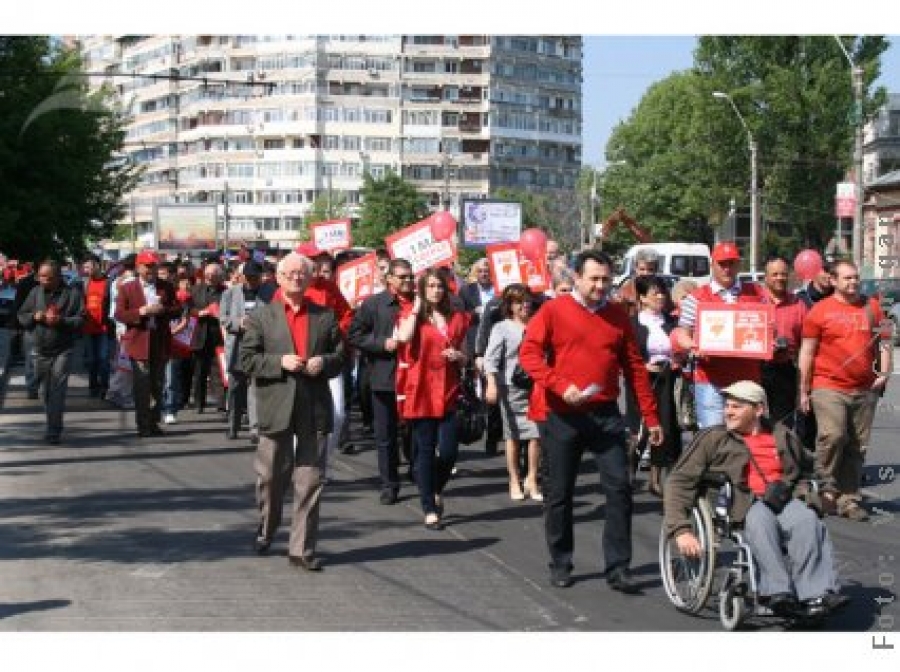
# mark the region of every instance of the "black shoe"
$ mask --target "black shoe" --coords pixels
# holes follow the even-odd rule
[[[834,592],[828,591],[823,598],[822,598],[829,612],[835,612],[841,610],[849,604],[851,600],[850,596]]]
[[[809,619],[816,619],[821,618],[828,614],[829,610],[824,596],[803,601],[800,607],[799,616]]]
[[[238,431],[230,428],[226,430],[226,438],[230,440],[236,440],[238,437]]]
[[[349,455],[354,453],[354,444],[349,442],[339,445],[339,452],[342,454]]]
[[[298,556],[289,556],[289,561],[290,565],[300,568],[306,571],[315,572],[322,571],[323,567],[321,562],[317,557],[313,556],[306,558]]]
[[[253,445],[258,445],[259,443],[259,435],[256,433],[252,433],[250,436],[250,444]]]
[[[35,400],[39,399],[39,392],[35,391],[29,391],[28,394],[28,399]]]
[[[800,611],[800,606],[795,596],[790,593],[777,593],[765,598],[764,604],[770,608],[774,614],[784,617],[796,617]]]
[[[263,555],[267,554],[272,542],[272,540],[265,537],[260,534],[258,534],[254,540],[253,547],[254,552],[258,555]]]
[[[138,431],[138,436],[142,438],[160,437],[166,434],[157,426],[152,427],[146,428]]]
[[[550,567],[550,584],[557,588],[569,588],[573,583],[571,576],[571,567],[558,567],[551,564]]]
[[[61,441],[60,435],[47,435],[45,438],[47,442],[52,445],[59,445]]]
[[[626,594],[636,594],[640,593],[640,589],[638,585],[634,580],[629,569],[624,568],[616,568],[607,576],[607,584],[614,590],[622,592]]]
[[[430,531],[441,531],[445,529],[444,525],[440,519],[438,519],[433,521],[424,523],[425,528]]]
[[[380,498],[379,500],[382,505],[392,505],[397,503],[398,499],[398,495],[395,491],[389,490],[382,490],[380,494]]]

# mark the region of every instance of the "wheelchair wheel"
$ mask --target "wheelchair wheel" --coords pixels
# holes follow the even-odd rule
[[[716,549],[710,504],[701,497],[691,511],[691,530],[698,538],[702,551],[699,558],[686,558],[678,550],[674,539],[666,535],[665,526],[661,530],[659,546],[659,556],[662,579],[666,594],[677,609],[693,614],[699,613],[705,606],[713,586],[715,571]]]
[[[745,597],[738,592],[735,585],[729,585],[720,593],[719,606],[720,620],[724,628],[729,631],[734,631],[738,629],[743,621],[747,613],[747,607]]]

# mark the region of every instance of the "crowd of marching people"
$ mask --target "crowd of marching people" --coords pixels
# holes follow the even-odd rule
[[[604,253],[588,249],[567,260],[554,241],[548,241],[544,261],[548,284],[539,294],[522,283],[498,288],[486,258],[474,263],[467,282],[443,266],[415,274],[409,261],[378,250],[374,292],[350,304],[335,283],[337,259],[307,243],[273,260],[248,255],[231,263],[212,257],[199,265],[146,250],[105,268],[95,256],[84,259],[77,278],[69,283],[59,263],[44,260],[14,279],[17,290],[12,322],[25,357],[27,394],[44,402],[48,443],[63,441],[66,388],[76,350],[84,354],[91,396],[134,413],[137,437],[161,437],[184,411],[222,414],[225,441],[245,436],[254,444],[259,522],[252,548],[267,554],[280,524],[286,486],[294,487],[289,562],[310,572],[323,569],[316,548],[320,500],[334,453],[353,451],[348,432],[351,402],[358,403],[363,431],[374,439],[382,505],[396,504],[400,496],[404,460],[417,487],[425,529],[443,530],[446,494],[461,446],[484,437],[489,453],[504,445],[510,500],[542,503],[552,585],[571,586],[574,563],[573,495],[584,452],[593,453],[606,499],[603,550],[607,581],[612,589],[632,594],[639,589],[630,573],[633,499],[638,469],[647,468],[647,491],[663,500],[667,525],[685,556],[697,553],[696,540],[683,521],[697,475],[727,452],[741,453],[735,472],[750,500],[745,511],[763,557],[764,592],[780,610],[843,605],[829,558],[807,565],[815,580],[779,567],[770,539],[799,538],[798,526],[817,531],[803,547],[789,553],[831,555],[819,516],[761,512],[749,503],[762,499],[770,482],[814,476],[820,486],[816,512],[862,522],[868,517],[860,490],[873,414],[892,368],[890,343],[880,338],[881,310],[877,298],[860,295],[858,269],[848,260],[806,266],[803,286],[790,287],[791,261],[777,256],[768,259],[760,283],[739,281],[740,254],[734,244],[722,241],[712,251],[712,280],[704,285],[685,278],[670,288],[651,249],[637,253],[634,277],[614,289],[612,260]],[[700,311],[720,304],[772,306],[772,348],[766,357],[712,356],[700,349]]]

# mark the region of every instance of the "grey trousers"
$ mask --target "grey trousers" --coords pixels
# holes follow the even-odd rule
[[[23,349],[25,365],[25,379],[27,391],[31,393],[38,393],[39,389],[39,382],[36,376],[35,369],[35,359],[36,355],[34,345],[34,334],[33,330],[23,330]]]
[[[63,429],[63,417],[71,363],[72,350],[70,349],[56,355],[44,355],[35,351],[34,355],[35,377],[35,387],[41,386],[42,390],[47,422],[47,436],[59,436]]]
[[[260,519],[259,536],[272,540],[281,522],[284,494],[291,480],[294,486],[293,511],[289,544],[289,556],[309,558],[315,554],[318,530],[320,498],[323,487],[322,479],[328,436],[319,435],[313,445],[301,445],[298,441],[295,454],[295,435],[292,430],[275,434],[261,435],[257,449],[254,465],[257,476],[256,494]]]
[[[800,601],[823,596],[828,591],[838,591],[839,587],[835,570],[833,548],[826,527],[813,510],[801,501],[793,498],[777,517],[762,501],[755,502],[748,511],[745,523],[745,537],[759,569],[759,593],[765,597],[779,593],[795,594]],[[786,557],[782,550],[783,546],[787,551]]]

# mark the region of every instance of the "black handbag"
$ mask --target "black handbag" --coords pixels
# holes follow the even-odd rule
[[[479,441],[484,435],[486,428],[486,420],[483,405],[477,394],[474,377],[469,368],[463,370],[459,397],[455,414],[457,439],[460,444],[468,445]]]
[[[750,460],[756,470],[766,485],[761,501],[776,515],[781,513],[793,497],[793,489],[791,485],[780,480],[776,481],[770,481],[766,478],[748,447],[748,452]]]
[[[515,368],[512,373],[511,377],[511,381],[514,386],[525,391],[529,391],[533,388],[534,382],[530,375],[517,363]]]

